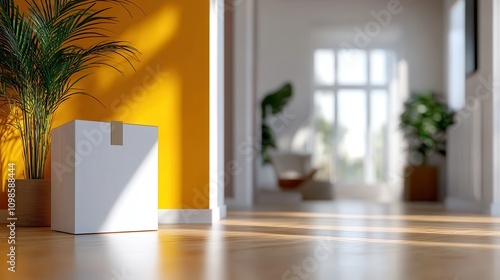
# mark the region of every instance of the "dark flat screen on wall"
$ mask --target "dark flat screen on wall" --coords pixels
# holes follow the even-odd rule
[[[477,0],[466,0],[466,24],[465,29],[466,33],[465,36],[466,50],[465,48],[466,56],[466,75],[470,75],[476,71],[478,67],[478,62],[477,29],[477,10],[478,12]]]

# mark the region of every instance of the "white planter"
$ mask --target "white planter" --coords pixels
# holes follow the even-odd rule
[[[76,234],[132,231],[158,230],[158,127],[124,124],[121,129],[119,123],[113,131],[114,146],[111,142],[111,123],[76,120],[54,129],[52,133],[51,183],[52,230]],[[122,139],[124,145],[119,145]]]

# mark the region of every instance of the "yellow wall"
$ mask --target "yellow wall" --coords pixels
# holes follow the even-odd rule
[[[97,97],[107,108],[104,108],[91,98],[80,96],[74,98],[63,105],[58,111],[54,126],[55,127],[75,119],[102,121],[119,120],[124,122],[159,126],[159,209],[208,208],[208,199],[200,199],[201,194],[208,193],[209,169],[209,20],[209,0],[174,0],[166,1],[142,0],[136,2],[147,15],[132,7],[133,19],[124,9],[117,7],[111,12],[120,19],[120,24],[112,27],[119,37],[130,42],[143,53],[139,56],[141,61],[134,64],[136,72],[129,67],[124,76],[110,69],[98,69],[93,76],[79,85],[89,93]],[[5,166],[9,160],[21,161],[19,146],[6,138],[10,133],[3,133],[0,145],[0,162],[3,182],[6,174]],[[0,207],[6,209],[4,189]],[[50,176],[50,165],[47,171]]]

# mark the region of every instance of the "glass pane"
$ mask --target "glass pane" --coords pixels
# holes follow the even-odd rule
[[[375,180],[377,182],[386,182],[386,165],[387,147],[388,115],[388,94],[387,90],[375,90],[371,92],[371,133],[373,149],[373,161]]]
[[[365,50],[351,49],[346,49],[338,51],[338,80],[339,84],[348,85],[365,85],[367,82],[367,54]]]
[[[319,168],[317,175],[318,179],[327,180],[332,180],[333,178],[332,174],[333,166],[333,138],[334,120],[335,116],[334,111],[334,95],[333,91],[323,90],[315,91],[314,99],[315,105],[315,135],[314,166]]]
[[[338,171],[339,181],[344,182],[351,182],[358,183],[364,181],[364,159],[366,155],[367,105],[366,91],[362,90],[340,90],[338,93],[338,125],[337,129],[338,151]]]
[[[451,8],[449,17],[450,21],[449,23],[450,29],[448,33],[449,46],[448,49],[448,100],[451,108],[458,111],[465,106],[466,94],[466,77],[464,74],[466,71],[466,51],[465,44],[466,46],[465,29],[465,16],[466,10],[464,1],[457,1]]]
[[[334,51],[326,49],[317,49],[314,54],[314,65],[315,81],[317,85],[333,85],[335,76],[334,73]]]
[[[370,76],[372,85],[385,85],[388,83],[388,79],[387,75],[388,71],[388,55],[386,51],[382,50],[372,50],[370,56]]]

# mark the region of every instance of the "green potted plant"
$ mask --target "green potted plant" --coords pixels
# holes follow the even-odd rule
[[[293,88],[291,83],[287,82],[277,90],[269,93],[265,96],[261,102],[261,155],[263,164],[266,164],[270,162],[268,150],[273,148],[277,148],[272,128],[269,123],[269,117],[280,114],[286,105],[287,105],[293,94]]]
[[[0,0],[0,106],[21,139],[25,180],[16,180],[16,206],[17,226],[50,226],[50,182],[44,178],[47,157],[51,141],[51,130],[55,114],[60,105],[75,95],[90,95],[83,89],[74,87],[81,81],[90,75],[96,67],[106,66],[111,67],[121,72],[120,68],[112,62],[116,56],[129,62],[136,59],[137,50],[126,42],[112,39],[112,33],[107,27],[118,22],[115,18],[106,14],[113,4],[123,7],[133,2],[126,0],[27,0],[28,9],[24,13],[13,0]]]
[[[430,155],[437,154],[446,155],[446,149],[447,129],[454,124],[454,112],[449,109],[446,105],[438,100],[437,95],[433,92],[421,92],[413,95],[404,105],[404,111],[400,118],[400,126],[404,133],[406,139],[408,140],[410,165],[406,167],[405,174],[405,199],[411,201],[436,201],[438,198],[438,167],[428,165],[428,159]]]

